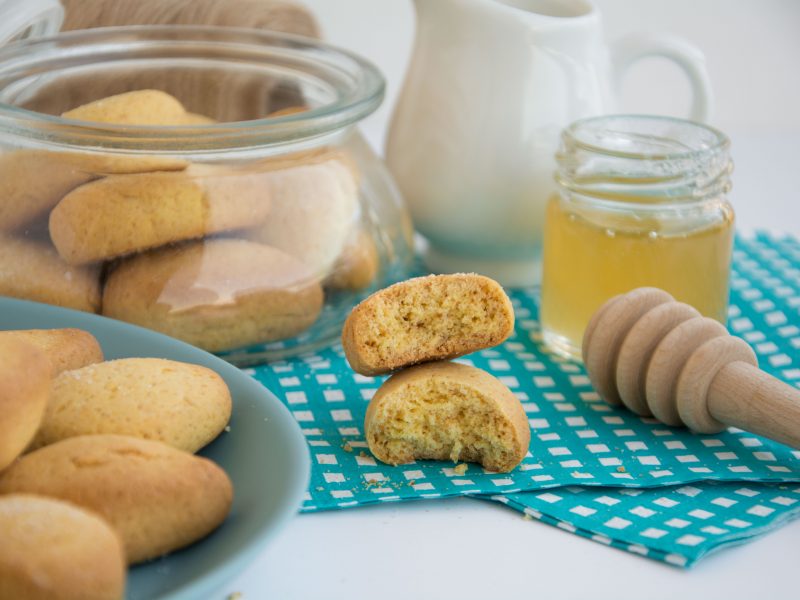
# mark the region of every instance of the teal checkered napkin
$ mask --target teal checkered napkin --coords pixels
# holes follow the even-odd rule
[[[739,483],[706,482],[702,484],[644,489],[622,488],[593,488],[569,486],[546,491],[508,494],[482,498],[502,503],[519,511],[529,518],[539,520],[601,543],[682,567],[688,567],[711,552],[750,541],[800,516],[800,484],[769,484],[743,485]]]
[[[708,480],[787,483],[800,481],[800,452],[736,429],[711,436],[694,435],[683,429],[670,427],[604,403],[592,389],[581,365],[551,356],[541,343],[534,290],[516,290],[510,293],[517,317],[516,333],[503,345],[458,360],[491,371],[520,398],[532,428],[530,452],[517,469],[507,474],[491,473],[471,463],[465,473],[456,472],[452,463],[428,461],[394,467],[379,462],[369,453],[362,429],[367,404],[383,380],[361,376],[350,371],[339,345],[295,359],[246,370],[286,403],[306,435],[314,464],[303,511],[326,510],[395,500],[463,495],[503,496],[561,486],[593,486],[643,488],[683,485]],[[796,239],[761,236],[747,240],[736,240],[729,327],[753,345],[765,370],[800,388],[800,290],[800,244]]]

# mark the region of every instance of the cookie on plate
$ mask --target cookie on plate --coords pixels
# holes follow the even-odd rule
[[[96,338],[89,332],[73,328],[65,328],[61,329],[45,329],[0,331],[0,340],[4,337],[11,337],[25,341],[35,346],[45,353],[51,363],[53,377],[64,371],[81,368],[87,365],[104,361],[104,357],[100,346]]]
[[[205,537],[222,523],[230,510],[233,494],[231,482],[223,470],[211,461],[173,448],[159,442],[118,435],[90,435],[68,438],[25,455],[0,474],[0,494],[23,493],[54,497],[83,507],[100,515],[119,533],[124,545],[127,560],[132,564],[158,557]]]
[[[0,471],[9,466],[27,446],[35,434],[41,422],[49,396],[51,379],[51,369],[49,361],[42,351],[22,340],[9,337],[0,337]]]
[[[367,409],[364,427],[370,450],[379,460],[393,465],[409,463],[416,459],[428,459],[477,462],[490,471],[508,472],[519,464],[527,453],[530,441],[530,430],[527,418],[519,399],[502,383],[486,371],[453,362],[437,362],[409,368],[393,375],[376,392]]]
[[[2,535],[0,546],[0,598],[19,600],[121,600],[124,594],[126,566],[122,544],[116,532],[99,516],[77,506],[52,498],[22,494],[0,495],[0,531]]]
[[[215,439],[227,425],[231,414],[231,395],[223,379],[215,372],[202,366],[157,358],[126,358],[94,364],[62,373],[53,380],[50,397],[41,425],[31,446],[37,448],[71,437],[94,434],[118,434],[159,441],[181,450],[194,453]]]
[[[348,362],[355,372],[365,375],[384,374],[400,368],[423,362],[452,358],[500,344],[514,331],[514,314],[512,304],[500,285],[492,279],[477,274],[454,274],[450,275],[434,275],[406,280],[374,293],[353,309],[343,326],[342,341]]]

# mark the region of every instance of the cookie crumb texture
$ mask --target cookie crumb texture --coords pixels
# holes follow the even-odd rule
[[[419,363],[456,357],[502,343],[512,333],[514,326],[514,313],[510,300],[498,283],[484,276],[473,274],[454,274],[450,275],[434,275],[407,280],[379,291],[366,299],[352,311],[343,328],[342,341],[348,362],[355,371],[364,375],[384,374],[403,367]]]
[[[396,374],[384,383],[370,402],[365,419],[365,431],[370,450],[379,460],[393,465],[406,464],[416,459],[426,459],[477,462],[490,471],[505,472],[513,470],[525,456],[530,442],[530,431],[525,413],[519,401],[509,389],[486,371],[460,364],[444,362],[413,367]]]

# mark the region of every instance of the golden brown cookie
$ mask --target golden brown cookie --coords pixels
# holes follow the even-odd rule
[[[0,231],[12,231],[23,227],[43,216],[59,202],[64,195],[92,179],[92,175],[74,164],[60,160],[58,154],[36,150],[16,150],[0,154]]]
[[[100,296],[99,269],[92,266],[71,266],[64,262],[52,246],[48,244],[0,234],[0,295],[36,301],[89,312],[97,312],[100,305]]]
[[[82,508],[56,499],[24,494],[0,495],[0,531],[2,535],[0,546],[0,598],[19,600],[121,600],[124,594],[126,566],[122,544],[116,532],[100,517]]]
[[[91,179],[96,179],[107,175],[130,174],[164,171],[178,171],[188,168],[189,162],[179,157],[161,156],[150,156],[138,154],[127,154],[119,152],[90,153],[86,152],[76,153],[50,153],[51,160],[58,161],[73,167]]]
[[[298,114],[300,114],[308,111],[310,109],[305,106],[290,106],[269,113],[266,118],[276,118]]]
[[[184,116],[182,120],[181,125],[209,125],[216,124],[219,122],[214,119],[201,114],[187,112]]]
[[[0,494],[27,493],[59,498],[97,513],[111,524],[121,536],[128,562],[136,563],[160,556],[203,538],[223,522],[231,507],[233,490],[231,483],[224,471],[212,462],[158,442],[117,435],[92,435],[69,438],[25,455],[0,475]]]
[[[159,441],[181,450],[194,453],[215,439],[228,423],[231,413],[231,395],[223,379],[215,372],[202,366],[156,358],[128,358],[99,363],[61,373],[52,383],[50,398],[40,427],[30,448],[36,448],[54,443],[69,437],[94,434],[118,434]]]
[[[51,213],[49,226],[52,239],[60,255],[70,264],[82,264],[105,260],[179,241],[248,226],[263,220],[269,211],[268,196],[255,193],[237,193],[238,188],[227,185],[227,180],[220,185],[215,177],[197,181],[183,172],[163,172],[112,176],[81,186],[66,196]]]
[[[132,91],[111,96],[94,101],[65,112],[60,116],[70,119],[100,123],[128,125],[182,125],[186,118],[186,111],[182,104],[174,97],[162,91],[150,89]]]
[[[380,259],[377,247],[372,236],[361,228],[357,228],[347,241],[340,255],[332,267],[331,273],[325,281],[325,285],[334,289],[355,290],[361,290],[368,287],[374,281],[380,267]]]
[[[450,275],[434,275],[407,280],[374,293],[354,308],[345,323],[342,334],[342,342],[347,359],[353,370],[364,375],[378,375],[413,364],[455,357],[500,344],[514,331],[514,313],[510,300],[498,283],[484,276],[473,274],[454,274]]]
[[[150,252],[127,259],[109,274],[104,293],[103,310],[105,315],[160,331],[210,351],[220,351],[294,336],[311,326],[317,318],[323,306],[322,288],[309,269],[295,259],[276,249],[249,241],[230,239],[210,239]]]
[[[260,226],[247,230],[244,235],[249,239],[275,247],[300,260],[322,276],[327,275],[336,259],[340,255],[359,216],[359,179],[354,162],[343,151],[327,150],[303,153],[260,162],[257,167],[263,169],[271,202],[271,214]]]
[[[409,463],[415,459],[427,459],[478,462],[491,471],[507,472],[516,467],[527,453],[530,440],[530,429],[523,407],[515,395],[497,379],[481,369],[450,362],[438,362],[407,369],[393,375],[380,387],[369,404],[365,419],[365,434],[371,451],[380,460],[393,465]]]
[[[0,340],[0,471],[7,468],[26,447],[34,436],[41,422],[49,396],[51,377],[51,369],[49,361],[42,351],[25,341],[3,336]]]
[[[11,337],[25,341],[35,346],[45,353],[51,364],[53,377],[64,371],[78,368],[103,361],[104,357],[98,341],[91,333],[78,329],[70,328],[58,329],[16,330],[0,331],[0,338]]]

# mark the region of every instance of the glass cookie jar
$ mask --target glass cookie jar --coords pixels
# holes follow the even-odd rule
[[[243,364],[285,357],[336,339],[349,309],[370,292],[407,276],[412,256],[410,219],[385,167],[358,133],[357,123],[375,110],[383,98],[384,80],[372,65],[351,54],[306,38],[241,29],[148,26],[89,30],[15,42],[0,49],[0,294],[104,314],[166,333]]]
[[[556,353],[580,359],[583,333],[592,315],[609,298],[643,286],[659,287],[696,308],[703,315],[726,323],[730,267],[735,216],[726,196],[730,188],[729,139],[719,131],[697,123],[665,117],[620,115],[591,118],[575,122],[563,132],[556,175],[559,191],[548,204],[545,228],[541,313],[544,342]]]

